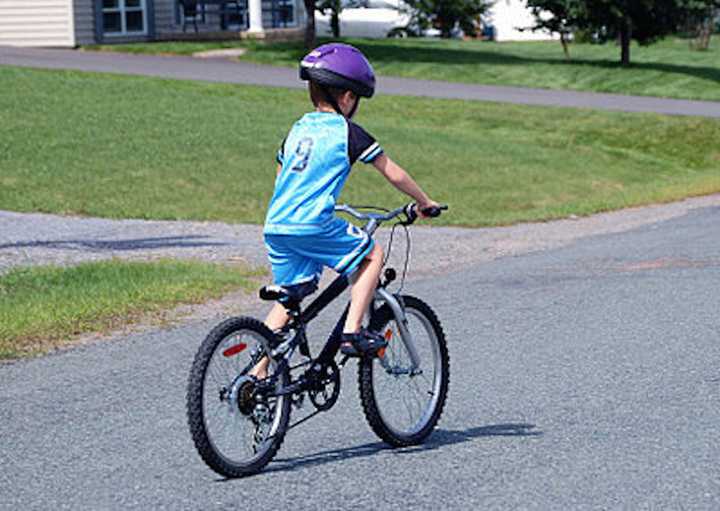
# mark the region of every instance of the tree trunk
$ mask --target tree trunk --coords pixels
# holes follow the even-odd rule
[[[304,3],[307,15],[307,19],[304,38],[304,42],[305,48],[309,50],[314,48],[316,45],[315,11],[315,0],[304,0]]]
[[[695,49],[700,50],[708,50],[713,30],[714,15],[710,16],[710,15],[700,23],[698,27],[696,40],[695,41]]]
[[[622,22],[620,29],[621,58],[621,66],[629,66],[630,62],[630,45],[632,38],[632,23],[629,17],[625,17]]]
[[[567,34],[568,33],[560,31],[560,40],[566,60],[571,60],[568,43]]]
[[[338,10],[334,8],[331,13],[331,26],[333,37],[337,39],[340,37],[340,23]]]

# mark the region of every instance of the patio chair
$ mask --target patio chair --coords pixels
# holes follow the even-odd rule
[[[198,20],[202,21],[202,13],[198,6],[198,0],[178,0],[182,17],[182,29],[185,34],[187,25],[190,21],[192,23],[196,34],[198,33]]]

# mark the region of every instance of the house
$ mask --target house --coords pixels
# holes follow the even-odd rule
[[[206,38],[251,37],[299,37],[305,24],[305,12],[302,0],[0,0],[0,45],[59,47],[71,47],[87,44],[160,40],[197,37],[196,32]]]
[[[535,22],[531,12],[524,0],[496,0],[491,8],[488,19],[495,29],[495,40],[500,41],[547,40],[558,38],[557,34],[551,34],[546,31],[538,31],[534,32],[528,29],[533,26]]]

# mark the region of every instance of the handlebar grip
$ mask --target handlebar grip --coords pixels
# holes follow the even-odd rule
[[[432,218],[440,216],[441,212],[448,209],[448,205],[444,204],[436,207],[433,207],[425,208],[421,210],[423,214],[427,216]]]
[[[443,204],[436,207],[431,207],[425,208],[421,210],[423,214],[428,217],[434,218],[440,216],[441,212],[448,209],[448,204]],[[409,203],[405,208],[405,213],[407,217],[409,224],[413,223],[418,217],[417,207],[417,203]]]

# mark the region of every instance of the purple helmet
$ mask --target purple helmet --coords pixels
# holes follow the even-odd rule
[[[370,64],[363,54],[355,47],[339,43],[330,43],[318,47],[305,56],[300,64],[300,79],[305,80],[311,80],[324,86],[353,91],[356,95],[369,98],[374,94],[375,84],[375,78],[373,70]]]

